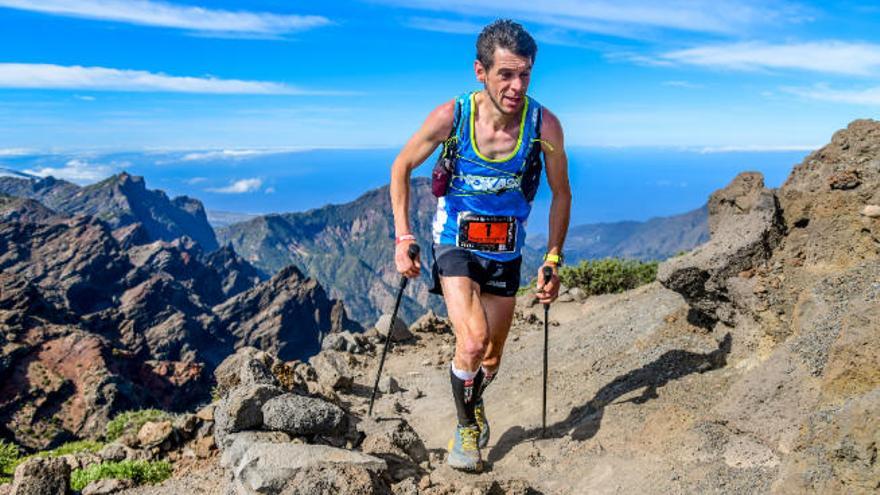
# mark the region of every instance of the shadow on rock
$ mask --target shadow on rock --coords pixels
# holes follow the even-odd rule
[[[725,367],[732,345],[732,337],[728,332],[719,344],[718,349],[705,354],[679,350],[668,351],[652,362],[640,368],[619,376],[599,390],[591,400],[580,406],[573,408],[565,419],[547,427],[546,434],[542,437],[540,428],[526,429],[518,425],[505,431],[487,457],[490,464],[499,461],[516,445],[526,440],[544,438],[561,438],[569,434],[573,440],[583,441],[593,437],[599,430],[605,407],[633,391],[643,389],[640,396],[622,401],[642,404],[652,399],[658,398],[657,389],[671,381],[695,373],[703,373]]]

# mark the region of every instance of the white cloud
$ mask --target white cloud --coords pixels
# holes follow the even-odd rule
[[[72,159],[65,163],[63,167],[43,167],[35,169],[25,169],[24,172],[34,175],[42,177],[52,176],[56,178],[68,180],[79,183],[90,182],[95,182],[113,174],[115,167],[129,165],[125,163],[109,165],[105,164],[94,164],[82,159]]]
[[[830,40],[823,41],[774,45],[756,42],[724,44],[698,47],[669,52],[661,55],[662,60],[683,64],[725,69],[753,71],[757,70],[790,69],[817,72],[851,75],[869,75],[877,72],[880,67],[880,45],[867,43],[853,43]]]
[[[862,89],[834,89],[826,85],[822,84],[807,88],[783,88],[784,91],[806,98],[823,101],[861,105],[868,105],[873,106],[880,105],[880,86],[870,87]]]
[[[34,153],[33,151],[25,148],[0,148],[0,157],[8,157],[23,156]]]
[[[298,88],[281,83],[230,79],[221,79],[213,77],[182,77],[144,71],[98,67],[64,66],[49,64],[0,63],[0,87],[9,88],[42,89],[63,89],[105,91],[162,92],[221,94],[285,94],[289,95],[320,94],[334,94],[329,92],[311,91]]]
[[[332,24],[326,17],[311,15],[284,15],[254,12],[217,10],[199,7],[177,5],[165,2],[148,0],[0,0],[0,7],[5,7],[62,16],[76,17],[141,25],[173,28],[205,33],[273,36],[324,26]]]
[[[96,100],[96,97],[88,95],[74,95],[74,98],[82,101],[86,101],[90,102]]]
[[[698,149],[698,152],[704,154],[738,152],[774,152],[797,151],[811,151],[820,148],[822,145],[802,145],[795,144],[791,145],[740,145],[718,146],[703,147]]]
[[[219,188],[209,188],[207,191],[219,193],[234,194],[239,194],[251,192],[258,190],[262,184],[262,180],[257,178],[251,178],[249,179],[244,179],[238,180],[225,187]]]
[[[702,1],[684,0],[675,0],[667,2],[651,2],[644,0],[593,1],[551,0],[536,2],[529,0],[484,0],[478,3],[467,0],[375,0],[382,3],[413,9],[420,9],[454,13],[467,16],[497,17],[500,11],[507,16],[530,22],[580,31],[629,36],[644,28],[657,28],[699,32],[737,34],[753,26],[766,24],[775,21],[795,22],[805,19],[803,9],[786,2],[761,2],[754,0]],[[422,24],[423,29],[432,29],[431,24]]]
[[[228,150],[215,150],[209,151],[188,153],[181,158],[181,161],[199,161],[210,160],[233,159],[240,159],[269,154],[281,153],[286,152],[281,150],[260,150],[238,149],[232,149]]]
[[[264,192],[267,194],[271,194],[276,192],[275,188],[273,187],[269,187],[264,190]]]
[[[698,89],[703,88],[703,85],[689,82],[690,81],[674,80],[669,81],[665,81],[661,84],[664,86],[680,88],[687,89]]]
[[[463,34],[476,35],[481,31],[482,27],[479,23],[467,21],[455,20],[450,20],[438,18],[416,17],[411,17],[405,21],[405,25],[415,29],[456,34]]]
[[[205,177],[194,177],[184,181],[186,184],[193,185],[200,183],[206,182],[208,179]]]

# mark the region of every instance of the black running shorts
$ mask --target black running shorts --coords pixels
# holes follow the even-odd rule
[[[502,262],[481,257],[469,250],[453,245],[444,245],[432,244],[433,269],[432,267],[433,286],[429,292],[436,294],[443,294],[439,276],[465,276],[478,283],[482,292],[505,297],[515,296],[519,287],[522,257],[510,261]]]

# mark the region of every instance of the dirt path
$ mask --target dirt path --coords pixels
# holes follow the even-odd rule
[[[550,328],[548,426],[547,438],[540,438],[543,334],[543,311],[539,306],[526,311],[540,315],[537,322],[515,324],[507,346],[500,376],[486,392],[487,409],[492,427],[492,439],[483,457],[488,460],[488,471],[478,477],[459,473],[442,466],[431,475],[433,480],[523,479],[546,493],[673,493],[692,490],[697,480],[683,480],[664,440],[679,437],[693,422],[692,407],[707,408],[719,394],[700,372],[715,368],[711,361],[719,355],[717,338],[692,328],[678,318],[684,303],[678,295],[653,284],[624,294],[591,299],[586,304],[560,303],[551,308],[551,319],[560,323]],[[451,339],[424,334],[418,345],[398,347],[386,364],[387,372],[398,380],[405,390],[419,389],[425,396],[416,400],[413,393],[379,398],[378,413],[391,413],[395,400],[407,410],[403,414],[420,434],[429,449],[442,454],[454,427],[455,419],[446,364],[425,365],[425,361],[451,345]],[[719,369],[713,381],[724,380],[725,370]]]

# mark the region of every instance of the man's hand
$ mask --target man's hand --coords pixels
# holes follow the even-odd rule
[[[553,302],[558,296],[560,284],[558,276],[558,270],[556,265],[552,263],[547,263],[538,270],[538,280],[536,294],[538,301],[543,304],[548,304]],[[551,279],[546,281],[545,282],[543,272],[544,266],[548,266],[552,268],[553,273]]]
[[[416,255],[415,259],[410,259],[408,252],[409,245],[414,244],[414,241],[404,241],[396,244],[395,249],[395,262],[397,271],[404,276],[411,278],[415,278],[419,276],[420,272],[420,255]]]

